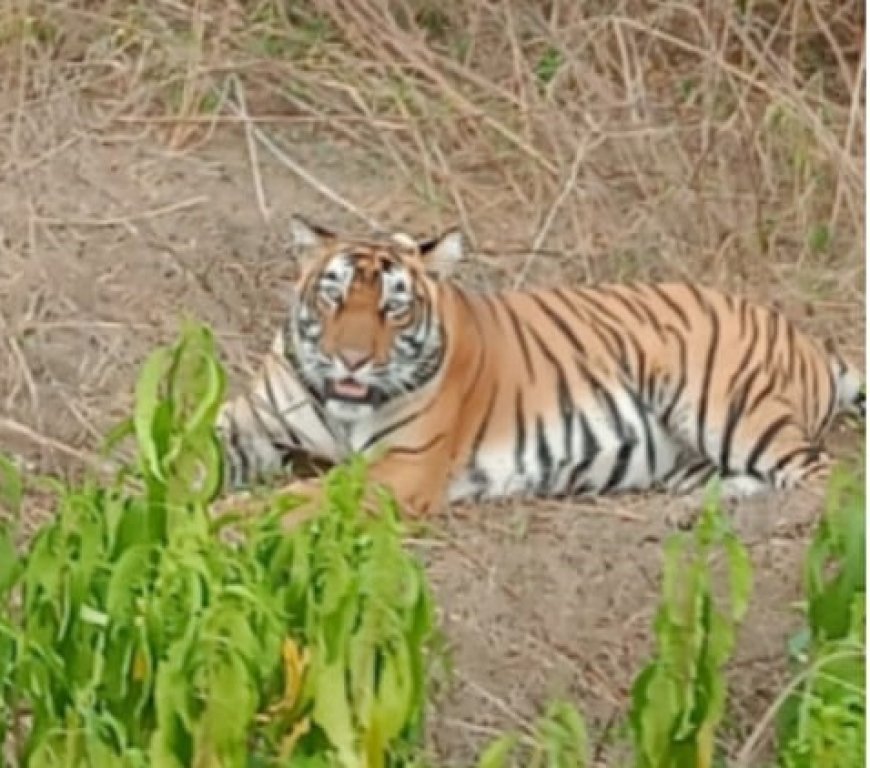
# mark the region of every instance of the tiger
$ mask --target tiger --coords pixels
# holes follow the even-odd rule
[[[366,457],[369,480],[389,490],[401,508],[411,515],[425,515],[445,504],[526,497],[561,498],[646,490],[685,494],[718,482],[721,498],[742,498],[773,490],[802,487],[826,476],[832,463],[820,440],[837,413],[865,414],[864,382],[856,367],[831,348],[805,334],[779,310],[690,281],[618,283],[476,292],[461,286],[454,272],[465,257],[464,235],[457,227],[425,240],[402,233],[364,238],[347,236],[294,215],[290,240],[301,264],[286,317],[248,390],[222,403],[216,429],[224,449],[225,488],[242,489],[286,471],[300,456],[335,465],[354,455]]]

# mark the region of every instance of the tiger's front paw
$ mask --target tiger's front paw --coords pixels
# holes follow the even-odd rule
[[[283,527],[289,530],[315,517],[326,507],[326,489],[322,481],[317,478],[307,478],[302,480],[297,480],[279,488],[275,495],[288,501],[290,496],[295,503],[284,515],[282,519]]]

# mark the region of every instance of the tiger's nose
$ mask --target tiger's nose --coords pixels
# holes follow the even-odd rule
[[[354,371],[360,368],[364,365],[371,359],[371,355],[368,351],[354,348],[346,348],[338,351],[337,355],[342,362],[349,371]]]

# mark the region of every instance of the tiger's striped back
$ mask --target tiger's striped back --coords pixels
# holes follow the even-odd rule
[[[839,407],[857,399],[856,374],[774,310],[688,283],[665,284],[605,285],[580,289],[530,290],[464,298],[467,312],[477,320],[482,348],[498,350],[476,388],[487,392],[476,410],[483,413],[478,434],[471,438],[464,486],[456,496],[494,497],[513,487],[541,495],[605,492],[663,484],[681,491],[696,487],[716,474],[742,478],[731,486],[738,489],[769,482],[779,487],[792,486],[821,462],[816,441]]]

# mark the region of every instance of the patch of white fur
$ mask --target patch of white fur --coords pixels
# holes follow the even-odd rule
[[[727,501],[744,499],[766,493],[772,490],[770,484],[749,475],[738,475],[726,478],[720,481],[720,498]]]
[[[839,367],[836,361],[832,360],[831,364],[836,376],[837,388],[837,401],[840,410],[846,412],[858,412],[856,402],[863,385],[862,378],[859,372],[855,367],[848,365],[842,373],[839,373]]]

